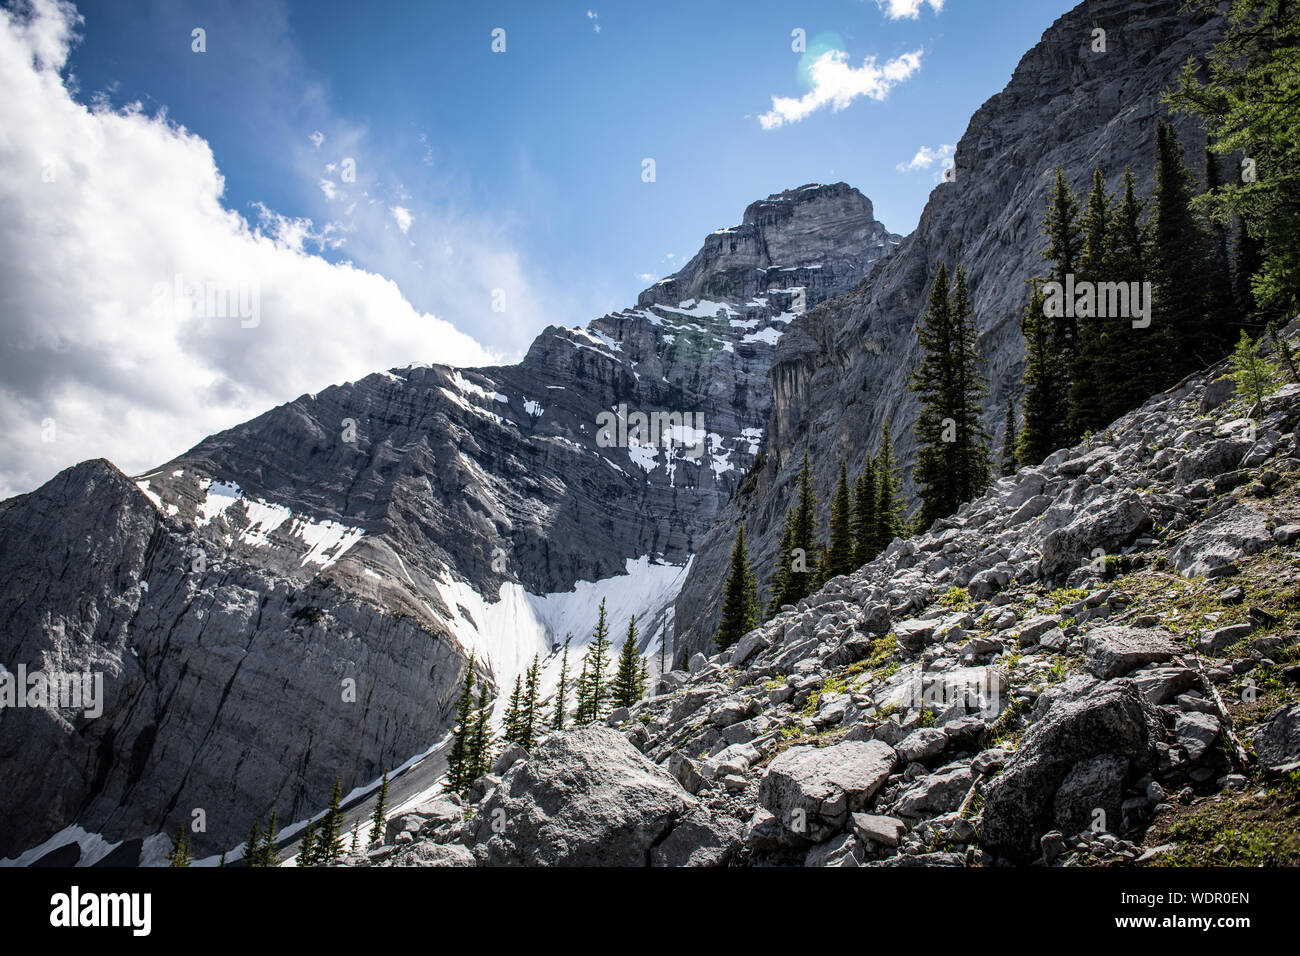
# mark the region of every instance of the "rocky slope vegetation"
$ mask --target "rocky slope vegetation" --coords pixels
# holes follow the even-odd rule
[[[1095,167],[1101,167],[1113,191],[1129,165],[1144,196],[1151,189],[1156,118],[1169,112],[1159,101],[1189,56],[1210,50],[1222,24],[1184,11],[1180,0],[1087,0],[1057,20],[1019,63],[1005,88],[977,110],[955,148],[955,180],[936,186],[914,231],[852,291],[802,315],[780,340],[772,372],[772,403],[765,468],[755,479],[752,492],[734,500],[702,543],[675,609],[680,644],[708,651],[720,604],[716,582],[723,578],[736,523],[744,519],[753,557],[764,581],[772,569],[784,517],[804,451],[809,453],[823,502],[828,501],[842,458],[855,476],[876,446],[883,422],[890,422],[908,494],[915,451],[912,428],[920,409],[906,385],[920,359],[916,331],[939,265],[966,267],[980,350],[990,387],[984,422],[998,448],[1007,396],[1018,393],[1024,352],[1019,323],[1027,298],[1024,280],[1043,273],[1041,219],[1058,165],[1074,189],[1085,191]],[[1176,118],[1194,169],[1205,142],[1194,124]],[[1093,29],[1106,30],[1106,52],[1092,52]]]
[[[766,622],[730,649],[667,676],[656,695],[595,725],[551,733],[529,754],[513,746],[473,788],[468,805],[444,798],[392,820],[382,846],[346,861],[353,866],[590,863],[633,865],[1079,865],[1300,863],[1300,476],[1300,385],[1287,385],[1268,398],[1253,419],[1218,367],[1156,397],[1090,441],[1017,473],[916,539],[895,541],[882,556]]]

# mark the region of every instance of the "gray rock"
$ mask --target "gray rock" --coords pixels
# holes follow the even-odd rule
[[[1212,519],[1193,528],[1170,554],[1170,563],[1183,574],[1205,574],[1233,567],[1240,558],[1260,552],[1274,544],[1265,517],[1248,505],[1238,504]]]
[[[1210,714],[1193,711],[1183,713],[1177,718],[1174,728],[1174,736],[1187,753],[1189,760],[1197,762],[1218,739],[1221,727],[1218,718]]]
[[[851,825],[854,832],[860,839],[866,842],[886,847],[898,847],[906,830],[906,823],[895,817],[854,812],[851,816]]]
[[[843,833],[809,849],[804,866],[813,867],[828,867],[861,866],[865,858],[862,846],[854,833]]]
[[[498,776],[503,775],[516,761],[528,759],[528,752],[518,744],[511,742],[502,752],[492,764],[492,773]]]
[[[1256,754],[1262,763],[1272,771],[1286,773],[1300,768],[1300,703],[1279,708],[1269,715],[1266,723],[1255,732],[1253,739]]]
[[[1141,773],[1153,764],[1155,743],[1164,735],[1158,718],[1132,681],[1120,680],[1101,684],[1083,698],[1057,701],[1040,722],[1030,727],[1020,748],[1005,769],[988,784],[985,795],[982,847],[1015,862],[1029,862],[1037,855],[1039,836],[1051,829],[1056,793],[1076,765],[1097,756],[1110,755],[1128,758],[1131,772]]]
[[[1109,679],[1124,675],[1142,665],[1169,661],[1179,650],[1172,635],[1165,631],[1117,626],[1107,626],[1090,631],[1085,639],[1085,663],[1089,671],[1098,678]]]
[[[1117,826],[1122,816],[1123,795],[1130,764],[1128,757],[1115,754],[1103,754],[1077,762],[1059,785],[1053,801],[1053,822],[1059,831],[1066,834],[1075,834],[1098,823],[1105,829]]]
[[[650,864],[657,867],[721,867],[727,865],[741,845],[744,829],[738,821],[721,814],[713,814],[699,807],[677,824],[663,841],[650,850]]]
[[[940,728],[931,727],[915,730],[894,746],[898,756],[904,763],[927,760],[941,753],[948,744],[948,735]]]
[[[576,865],[645,866],[652,848],[665,840],[676,824],[696,807],[694,799],[670,776],[635,750],[620,733],[597,724],[549,734],[536,748],[529,761],[516,763],[505,775],[500,785],[483,803],[471,823],[474,855],[481,865]]]
[[[926,816],[943,813],[957,809],[973,783],[974,776],[969,767],[960,765],[945,768],[920,778],[894,802],[893,808],[895,813],[908,817]]]
[[[769,765],[760,785],[759,800],[787,829],[816,842],[843,828],[850,812],[863,810],[893,769],[896,759],[893,749],[878,741],[848,741],[824,748],[805,746],[792,747],[781,754]]]

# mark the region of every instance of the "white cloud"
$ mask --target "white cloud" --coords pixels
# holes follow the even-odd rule
[[[656,278],[653,273],[641,273],[636,275],[636,277],[639,281],[646,282],[650,282]]]
[[[413,307],[394,282],[373,272],[330,262],[307,250],[337,245],[350,225],[286,218],[259,207],[256,224],[222,205],[224,181],[206,141],[159,116],[76,103],[60,75],[78,17],[70,6],[51,0],[33,0],[31,17],[0,8],[0,209],[0,435],[0,497],[31,489],[71,463],[103,455],[131,474],[165,461],[208,435],[303,394],[381,369],[423,361],[481,366],[499,358],[447,322]],[[159,309],[177,285],[233,293],[232,309]]]
[[[835,112],[846,109],[856,97],[865,96],[878,101],[883,100],[894,86],[912,76],[920,69],[922,53],[920,49],[900,55],[879,67],[874,57],[867,57],[859,68],[853,68],[843,50],[830,50],[820,55],[809,65],[808,72],[812,82],[812,89],[800,98],[772,96],[772,109],[758,118],[762,128],[768,130],[799,121],[815,111],[829,107]]]
[[[312,133],[308,138],[318,150],[325,140],[325,135],[318,130]]]
[[[943,144],[935,149],[925,146],[921,147],[911,160],[897,164],[896,169],[900,172],[906,172],[929,168],[938,163],[943,164],[954,155],[955,145],[951,144]]]
[[[878,6],[890,20],[907,19],[917,19],[921,8],[927,4],[931,7],[936,14],[942,11],[945,0],[876,0]]]
[[[390,212],[399,229],[404,235],[408,233],[412,223],[412,216],[410,210],[400,205],[396,205],[390,208]]]

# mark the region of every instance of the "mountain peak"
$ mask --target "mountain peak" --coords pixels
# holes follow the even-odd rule
[[[872,202],[856,188],[842,182],[831,184],[810,184],[776,193],[747,205],[741,224],[719,229],[706,236],[702,249],[679,271],[640,293],[638,305],[672,304],[689,299],[719,299],[741,302],[775,289],[804,290],[805,308],[848,290],[864,276],[874,262],[890,251],[901,239],[874,218]]]

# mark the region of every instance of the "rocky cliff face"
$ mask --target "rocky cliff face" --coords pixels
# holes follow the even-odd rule
[[[348,858],[348,865],[503,865],[580,862],[626,865],[982,866],[1003,864],[1084,865],[1297,865],[1300,855],[1294,792],[1280,777],[1300,766],[1300,453],[1300,384],[1287,384],[1266,399],[1253,422],[1219,367],[1190,379],[1118,420],[1109,432],[1001,480],[981,498],[755,629],[730,648],[668,675],[658,695],[611,714],[605,724],[551,733],[530,754],[513,747],[471,791],[472,814],[450,815],[419,806],[371,853]]]
[[[755,563],[764,579],[770,576],[784,514],[804,450],[808,450],[825,503],[843,458],[855,476],[876,446],[882,423],[889,421],[909,494],[915,449],[911,430],[920,409],[906,385],[920,359],[915,330],[940,263],[967,269],[984,370],[990,385],[985,422],[998,447],[1007,396],[1017,394],[1024,353],[1018,324],[1026,301],[1024,279],[1043,272],[1041,218],[1058,165],[1077,192],[1087,192],[1093,169],[1101,166],[1113,191],[1129,165],[1145,195],[1151,188],[1155,119],[1165,114],[1159,100],[1189,56],[1207,51],[1218,35],[1219,23],[1183,13],[1177,0],[1088,0],[1056,21],[1019,63],[1006,88],[976,111],[955,150],[955,180],[935,188],[915,231],[855,289],[802,315],[780,341],[772,372],[772,405],[765,470],[755,480],[753,492],[733,502],[701,545],[676,608],[679,643],[705,649],[717,621],[722,579],[736,523],[744,519]],[[1195,168],[1204,142],[1187,126],[1183,129],[1189,164]],[[1106,30],[1106,53],[1092,53],[1093,29]]]
[[[242,841],[255,817],[301,818],[324,804],[336,775],[347,791],[431,747],[443,733],[471,650],[489,682],[507,683],[538,654],[550,668],[567,629],[586,642],[600,597],[608,597],[614,628],[638,614],[642,648],[652,653],[667,633],[684,566],[759,452],[771,407],[767,384],[776,343],[799,312],[855,285],[899,239],[873,220],[871,203],[850,187],[838,184],[794,189],[750,206],[741,225],[713,234],[684,271],[646,291],[637,307],[602,317],[584,328],[547,328],[516,366],[462,370],[436,365],[392,370],[296,400],[206,441],[154,471],[131,481],[103,461],[70,468],[38,491],[0,504],[0,662],[11,670],[93,670],[104,673],[105,714],[90,720],[44,708],[0,711],[0,854],[13,856],[73,823],[114,843],[172,830],[201,807],[208,831],[194,838],[199,853],[214,853]]]

